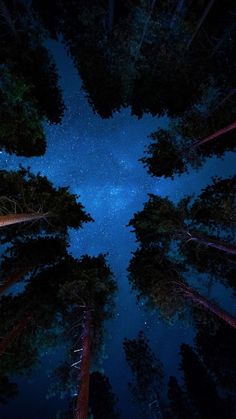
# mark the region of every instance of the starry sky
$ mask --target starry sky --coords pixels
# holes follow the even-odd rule
[[[16,169],[20,162],[24,166],[31,166],[32,172],[45,174],[56,186],[70,186],[71,191],[79,195],[79,199],[96,222],[86,224],[80,232],[70,231],[71,251],[77,257],[83,254],[96,255],[100,253],[108,253],[107,259],[118,282],[119,290],[116,303],[115,319],[107,324],[107,337],[103,364],[104,372],[109,376],[113,389],[119,398],[123,418],[135,418],[136,414],[128,393],[127,382],[132,378],[125,362],[122,346],[124,337],[134,338],[142,328],[150,339],[151,346],[172,373],[176,374],[178,363],[178,348],[180,343],[191,341],[192,335],[189,327],[178,324],[173,328],[169,328],[160,323],[155,313],[146,312],[141,306],[137,306],[135,296],[130,291],[126,270],[132,252],[136,247],[135,238],[127,225],[134,213],[142,208],[144,202],[148,199],[147,194],[154,193],[169,197],[176,201],[186,194],[199,193],[201,188],[210,182],[210,178],[215,175],[227,176],[233,173],[233,155],[229,152],[224,160],[210,159],[199,172],[193,171],[174,180],[155,179],[149,176],[138,159],[143,156],[144,148],[149,143],[148,135],[154,130],[167,124],[167,118],[160,119],[147,115],[140,120],[130,114],[130,109],[115,113],[111,119],[103,120],[93,112],[81,87],[81,81],[63,47],[52,40],[48,45],[57,63],[65,103],[67,108],[61,125],[45,126],[48,142],[48,148],[44,157],[22,158],[8,155],[4,152],[0,154],[0,169]],[[171,345],[165,343],[172,341]]]

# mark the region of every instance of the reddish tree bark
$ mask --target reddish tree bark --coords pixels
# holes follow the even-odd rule
[[[27,316],[22,320],[18,323],[18,324],[14,326],[12,330],[3,338],[2,339],[0,343],[0,356],[2,356],[5,352],[6,350],[22,332],[29,322],[31,320],[32,316]]]
[[[236,329],[236,318],[232,316],[227,312],[219,307],[215,304],[204,297],[202,296],[194,290],[186,285],[182,283],[177,284],[181,289],[184,296],[189,299],[193,301],[195,303],[200,305],[208,311],[209,311],[219,318],[224,321],[228,324],[235,329]]]
[[[219,137],[224,134],[233,130],[236,129],[236,122],[233,122],[233,123],[215,132],[209,136],[203,139],[197,141],[192,144],[188,147],[183,150],[182,149],[182,153],[185,153],[203,144],[211,141]]]
[[[21,214],[13,214],[1,215],[0,218],[0,227],[4,227],[10,225],[26,222],[31,221],[38,220],[46,218],[48,214],[31,214],[23,213]]]
[[[191,235],[191,237],[187,240],[190,241],[194,241],[200,244],[202,244],[208,247],[211,247],[224,252],[228,254],[235,255],[236,255],[236,247],[227,243],[215,240],[209,239],[203,237]]]
[[[80,367],[79,380],[80,384],[79,391],[76,404],[75,419],[87,419],[88,417],[89,388],[89,383],[90,375],[89,370],[90,366],[91,346],[91,320],[90,311],[87,309],[85,313],[84,324],[82,342],[82,351]]]

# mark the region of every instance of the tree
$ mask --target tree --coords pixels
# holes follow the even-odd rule
[[[218,213],[223,213],[222,220],[220,214],[217,214],[217,208],[215,207],[214,190],[221,187],[220,182],[214,184],[197,199],[191,203],[191,197],[187,197],[182,200],[176,205],[167,198],[163,198],[152,194],[149,195],[149,200],[144,206],[143,211],[136,213],[129,223],[130,226],[134,227],[137,239],[142,243],[152,243],[167,247],[169,248],[173,241],[180,241],[186,245],[194,243],[201,247],[212,248],[230,255],[236,255],[236,250],[235,245],[231,242],[227,243],[220,238],[221,229],[224,224],[224,218],[228,217],[228,226],[230,223],[233,231],[235,226],[232,221],[232,215],[231,211],[234,207],[233,199],[221,193],[222,206]],[[206,194],[209,200],[206,203],[209,214],[204,212],[204,224],[198,222],[199,218],[195,217],[197,210],[201,208],[201,201],[204,209],[204,201]],[[214,214],[216,214],[214,221],[210,221]],[[229,183],[232,183],[232,179],[228,179]],[[224,207],[228,207],[226,212]],[[226,179],[224,183],[228,183]],[[217,226],[218,230],[214,227]]]
[[[184,383],[181,387],[180,385],[175,377],[170,377],[168,385],[168,397],[170,401],[171,417],[178,419],[184,419],[189,417],[198,419],[211,418],[209,417],[220,418],[224,417],[228,418],[232,418],[231,405],[230,407],[229,400],[224,396],[223,398],[215,380],[206,366],[195,351],[188,344],[182,344],[180,352],[181,358],[180,368],[183,373]]]
[[[46,263],[44,268],[35,273],[31,273],[31,279],[27,284],[23,292],[15,296],[2,297],[0,301],[0,310],[2,318],[1,332],[2,339],[1,344],[5,349],[6,345],[14,347],[16,345],[15,338],[19,337],[17,344],[19,347],[19,342],[24,342],[24,336],[27,337],[27,333],[22,334],[23,329],[28,328],[30,323],[36,325],[34,333],[38,333],[38,328],[40,325],[44,329],[50,329],[52,324],[56,319],[56,314],[61,313],[63,320],[59,317],[59,322],[66,330],[70,322],[75,322],[77,327],[75,340],[71,336],[73,349],[77,348],[79,338],[82,337],[82,341],[85,346],[83,328],[85,332],[87,310],[91,310],[91,324],[89,338],[92,336],[92,344],[89,350],[92,354],[98,348],[102,339],[102,322],[111,315],[113,295],[116,289],[116,285],[113,279],[109,267],[106,265],[104,256],[97,257],[91,258],[87,256],[82,257],[80,261],[68,256],[51,266]],[[31,331],[29,337],[34,342]],[[74,323],[68,327],[74,329]],[[7,357],[12,353],[9,350]],[[76,356],[77,352],[75,349],[74,356]],[[11,337],[9,345],[9,336]]]
[[[3,240],[9,240],[13,233],[12,224],[19,224],[19,227],[14,227],[14,235],[20,231],[20,223],[38,221],[31,225],[29,231],[34,234],[43,231],[49,233],[66,233],[68,227],[76,228],[80,228],[82,223],[91,221],[91,217],[85,213],[82,205],[76,201],[77,197],[69,192],[68,188],[64,187],[56,188],[49,182],[47,178],[40,175],[34,175],[28,170],[22,168],[17,172],[0,171],[0,178],[1,181],[0,194],[1,211],[0,222],[1,227],[10,226],[6,229],[4,229],[2,234]]]
[[[218,385],[231,399],[234,406],[235,404],[235,397],[234,399],[236,384],[235,373],[236,365],[233,348],[236,337],[235,331],[223,322],[218,319],[214,328],[213,329],[209,323],[198,325],[197,329],[197,333],[194,341],[195,345],[195,349],[211,373]]]
[[[210,225],[212,229],[219,230],[219,228],[227,229],[230,231],[234,229],[235,218],[234,220],[235,204],[234,199],[236,187],[236,176],[223,179],[217,177],[213,178],[213,182],[202,190],[199,198],[195,200],[191,208],[191,215],[195,222]]]
[[[115,395],[112,391],[112,388],[108,378],[100,372],[96,371],[91,373],[90,377],[89,402],[89,410],[94,419],[106,419],[109,411],[109,419],[117,419],[120,417],[119,413],[116,408],[117,399]]]
[[[205,138],[196,141],[193,137],[194,133],[184,131],[191,128],[185,125],[185,120],[182,124],[178,121],[173,129],[167,130],[160,129],[151,135],[152,142],[148,146],[146,150],[147,156],[140,159],[151,175],[159,177],[163,176],[167,178],[170,177],[173,179],[174,175],[180,175],[187,171],[191,165],[194,168],[201,166],[206,158],[214,156],[223,156],[226,151],[233,151],[235,148],[234,136],[227,133],[229,133],[235,129],[235,122],[209,135]],[[192,123],[192,122],[199,128],[199,121],[195,120],[191,121],[187,120],[187,124]],[[184,140],[190,141],[190,144],[186,146]],[[204,118],[204,127],[206,131],[206,118]],[[187,135],[190,135],[188,140]]]
[[[168,387],[168,397],[170,404],[170,410],[172,414],[170,414],[170,418],[177,419],[189,419],[190,417],[194,419],[199,417],[198,416],[196,411],[191,404],[189,399],[188,396],[184,390],[179,384],[176,378],[172,376],[170,378],[169,376]]]
[[[76,324],[71,326],[75,327],[73,348],[75,354],[80,353],[79,361],[74,362],[73,367],[80,364],[79,375],[77,379],[79,388],[75,411],[75,418],[86,419],[88,414],[89,386],[90,377],[89,373],[91,358],[96,352],[100,346],[103,336],[103,321],[112,316],[113,296],[116,289],[116,285],[112,277],[112,273],[106,264],[104,255],[92,258],[87,256],[82,257],[78,262],[75,261],[70,278],[70,282],[65,283],[61,288],[60,295],[68,311],[69,319],[76,319]],[[81,340],[81,348],[78,350],[78,341]]]
[[[82,79],[83,87],[94,110],[105,119],[123,107],[131,106],[132,113],[140,117],[146,112],[159,115],[180,116],[197,102],[201,93],[203,84],[210,85],[213,79],[218,89],[224,89],[227,84],[231,91],[235,83],[235,62],[234,45],[230,36],[231,32],[226,30],[227,26],[234,28],[233,23],[234,4],[231,0],[224,6],[211,0],[206,4],[171,0],[165,1],[135,0],[115,2],[114,0],[78,1],[55,0],[49,3],[42,0],[34,0],[31,7],[34,14],[53,39],[62,35],[66,47],[71,56]],[[216,45],[217,53],[213,53]],[[227,59],[227,67],[223,64]],[[218,42],[223,38],[222,43]]]
[[[3,65],[0,69],[0,76],[1,80],[0,89],[0,101],[1,105],[0,112],[0,142],[0,147],[9,153],[15,153],[20,156],[44,155],[46,148],[46,142],[41,120],[34,101],[30,97],[30,87],[25,81],[10,74],[8,70]]]
[[[139,332],[138,339],[125,339],[123,344],[126,360],[130,367],[134,377],[134,383],[130,385],[131,391],[134,398],[140,405],[141,408],[146,417],[155,417],[162,418],[164,414],[165,408],[162,398],[163,367],[159,359],[158,360],[149,346],[149,342],[143,332]]]
[[[60,123],[65,109],[59,84],[59,79],[53,58],[44,44],[48,36],[30,4],[20,0],[16,2],[12,1],[0,0],[0,46],[1,50],[0,67],[0,126],[0,147],[7,152],[29,157],[43,155],[46,149],[46,142],[43,125],[47,121],[51,123]]]
[[[34,0],[30,8],[31,14],[49,32],[51,37],[56,38],[61,34],[68,50],[82,79],[84,89],[94,110],[106,119],[123,107],[131,106],[133,113],[140,117],[145,112],[161,115],[179,116],[194,105],[200,96],[203,83],[209,85],[213,79],[219,89],[225,88],[228,83],[231,90],[235,84],[235,60],[234,47],[230,34],[225,34],[227,26],[233,27],[234,2],[230,1],[224,6],[211,0],[208,5],[180,0],[176,3],[171,0],[165,1],[135,0],[115,2],[114,0],[78,1],[55,0],[49,3],[42,0]],[[214,48],[218,43],[217,52],[213,54]],[[223,65],[227,59],[227,66]],[[223,43],[218,42],[223,38]]]
[[[181,367],[184,373],[184,380],[187,391],[188,397],[199,412],[201,419],[212,417],[217,418],[230,418],[232,417],[229,411],[229,406],[226,400],[221,397],[217,391],[214,381],[204,365],[189,345],[183,344],[181,346],[181,354],[182,358]]]
[[[0,356],[4,355],[9,346],[11,346],[11,345],[23,331],[26,328],[32,317],[33,316],[27,315],[15,326],[14,326],[12,330],[3,338],[0,344]]]
[[[187,167],[185,162],[182,157],[180,152],[177,147],[172,140],[170,132],[161,129],[151,135],[152,142],[148,146],[146,150],[147,157],[140,158],[141,160],[148,171],[148,173],[154,176],[161,177],[161,176],[173,178],[174,174],[180,175],[186,171]]]
[[[54,265],[45,267],[36,273],[32,272],[30,280],[27,284],[23,292],[14,296],[2,296],[0,300],[0,311],[2,319],[1,328],[1,340],[0,344],[1,350],[1,366],[4,373],[9,372],[8,367],[12,368],[11,372],[19,372],[23,369],[29,369],[35,363],[38,358],[38,349],[37,344],[41,338],[42,342],[47,340],[47,332],[51,332],[52,327],[58,325],[58,321],[56,321],[56,314],[60,312],[61,304],[58,294],[61,285],[68,279],[69,269],[71,263],[71,259],[68,255],[67,258]]]
[[[45,237],[39,237],[35,239],[17,240],[13,241],[12,245],[8,248],[4,254],[0,265],[1,271],[1,280],[0,293],[2,293],[14,284],[22,279],[33,271],[35,274],[37,270],[41,268],[48,267],[52,264],[56,264],[67,256],[66,250],[67,244],[65,240],[61,238]]]
[[[128,269],[129,273],[129,278],[133,288],[138,291],[138,299],[143,298],[147,300],[148,304],[157,309],[160,315],[164,320],[169,322],[174,320],[177,316],[181,318],[191,307],[192,304],[201,308],[205,311],[221,319],[235,329],[236,327],[236,319],[231,315],[216,304],[204,297],[187,284],[183,276],[184,266],[180,262],[176,262],[158,247],[151,247],[149,248],[143,248],[139,249],[135,252]]]
[[[202,145],[203,144],[211,141],[216,139],[229,132],[235,129],[236,127],[236,122],[234,122],[229,125],[221,129],[207,137],[199,140],[194,143],[187,148],[190,150],[191,150]]]
[[[62,96],[55,64],[47,48],[43,45],[46,35],[43,29],[31,10],[30,6],[21,1],[15,3],[9,0],[8,5],[8,15],[10,16],[11,22],[15,22],[15,26],[16,37],[9,37],[8,28],[5,24],[0,26],[1,37],[0,42],[2,55],[1,56],[1,64],[7,65],[11,74],[20,79],[29,87],[28,95],[35,105],[41,120],[45,118],[53,123],[57,123],[61,121],[64,111],[64,106]]]

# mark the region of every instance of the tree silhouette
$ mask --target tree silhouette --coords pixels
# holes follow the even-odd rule
[[[7,8],[9,17],[12,23],[14,23],[15,36],[9,36],[9,25],[4,24],[3,19],[0,28],[1,37],[0,42],[2,55],[1,62],[8,66],[11,74],[18,78],[22,79],[30,88],[28,93],[36,107],[41,119],[45,118],[51,122],[56,123],[60,122],[64,111],[64,105],[62,99],[62,93],[58,81],[58,77],[55,64],[47,48],[43,45],[46,35],[44,30],[36,18],[30,6],[21,1],[15,3],[12,1],[2,1]]]
[[[22,373],[32,368],[38,360],[40,344],[45,345],[55,345],[63,335],[69,338],[71,370],[76,380],[79,391],[76,403],[75,417],[86,417],[88,409],[89,379],[90,360],[95,354],[101,344],[103,337],[103,322],[112,315],[113,297],[116,287],[110,269],[106,264],[104,256],[95,257],[84,256],[78,261],[69,256],[59,263],[41,270],[36,274],[32,274],[32,278],[25,288],[24,292],[16,296],[2,297],[0,301],[0,311],[2,318],[0,329],[2,338],[0,343],[1,361],[1,372],[3,376],[10,373]]]
[[[137,239],[142,243],[153,244],[169,248],[172,241],[180,241],[186,245],[194,243],[198,246],[215,249],[217,251],[223,252],[227,255],[236,255],[236,249],[231,237],[228,242],[221,239],[222,228],[226,224],[231,226],[231,231],[234,231],[233,211],[235,206],[232,195],[234,191],[228,196],[222,193],[219,197],[222,204],[218,214],[215,205],[215,200],[214,189],[220,187],[220,181],[205,192],[197,199],[191,201],[191,197],[186,197],[177,204],[174,204],[170,199],[151,194],[149,196],[149,200],[144,206],[143,210],[135,214],[129,225],[134,227]],[[202,204],[204,217],[201,218],[201,204]],[[203,209],[206,204],[208,212]],[[224,182],[232,183],[232,179]]]
[[[211,133],[207,124],[206,117],[202,116],[202,127],[198,115],[192,114],[184,122],[184,117],[176,122],[173,122],[171,129],[167,130],[160,129],[150,135],[151,141],[146,150],[146,155],[141,160],[148,171],[153,176],[170,178],[174,179],[174,175],[180,175],[185,172],[191,167],[196,168],[200,167],[206,159],[213,156],[222,157],[228,151],[232,151],[235,149],[234,132],[231,132],[236,128],[236,123],[232,123],[225,127],[220,129],[216,132]],[[196,141],[196,135],[201,135],[201,130],[204,136],[206,131],[209,136]],[[218,113],[214,119],[219,122]],[[195,131],[192,131],[192,125]],[[199,129],[196,133],[196,127]]]
[[[183,373],[184,381],[184,385],[180,387],[180,385],[175,377],[170,377],[168,384],[168,397],[170,401],[171,417],[178,419],[183,419],[189,417],[198,419],[211,418],[220,418],[224,417],[229,418],[233,417],[230,410],[230,406],[227,399],[221,395],[214,379],[209,372],[207,368],[201,360],[196,352],[187,344],[182,344],[180,352],[181,354],[181,361],[180,368]]]
[[[79,261],[74,263],[70,278],[70,282],[65,283],[60,292],[61,299],[65,301],[65,307],[72,307],[72,313],[69,309],[69,320],[76,319],[72,321],[72,327],[74,331],[74,342],[72,346],[75,354],[79,354],[79,360],[73,363],[74,368],[79,365],[78,383],[79,390],[75,408],[75,417],[85,419],[88,414],[89,393],[90,367],[91,359],[100,346],[103,338],[103,322],[112,315],[112,302],[114,293],[117,289],[109,267],[105,263],[104,255],[101,255],[93,258],[86,256],[82,257]],[[77,348],[80,341],[81,347]]]
[[[187,284],[183,276],[184,265],[174,260],[158,247],[154,248],[142,248],[137,250],[132,258],[128,269],[129,273],[129,278],[133,289],[137,290],[139,299],[144,298],[151,306],[156,308],[162,319],[169,322],[174,320],[177,316],[181,318],[187,312],[189,316],[189,308],[192,304],[198,306],[210,314],[219,318],[235,329],[236,327],[236,319],[216,304],[204,297]]]
[[[207,322],[198,326],[195,341],[195,347],[200,356],[219,386],[230,396],[234,405],[235,405],[235,391],[236,385],[235,374],[236,364],[233,352],[234,344],[236,337],[234,330],[221,321],[217,321],[216,326],[212,331],[211,325]]]
[[[108,414],[110,419],[117,419],[120,417],[117,411],[116,406],[117,399],[113,392],[112,393],[112,388],[108,378],[103,374],[97,371],[90,374],[90,387],[89,394],[90,392],[89,401],[89,410],[94,419],[106,419]]]
[[[198,418],[197,412],[196,411],[193,407],[188,396],[184,390],[179,384],[176,378],[172,376],[170,378],[169,376],[168,387],[168,397],[170,404],[170,418],[180,419],[197,418]]]
[[[226,417],[230,418],[231,416],[226,402],[218,393],[214,382],[207,370],[190,346],[183,344],[181,346],[181,354],[182,358],[181,367],[184,373],[184,379],[188,394],[188,396],[200,413],[200,417],[204,419],[205,418],[213,417],[218,418]]]
[[[0,194],[1,211],[0,222],[1,227],[10,226],[3,230],[2,235],[3,239],[8,241],[11,236],[16,234],[21,230],[19,226],[11,228],[11,224],[18,224],[35,221],[30,227],[30,231],[36,233],[43,231],[50,233],[58,232],[66,234],[68,227],[79,228],[83,222],[91,221],[91,217],[85,213],[81,204],[76,201],[77,197],[69,192],[68,188],[64,187],[56,188],[49,182],[47,178],[40,175],[34,175],[25,169],[21,168],[18,172],[14,172],[0,171],[0,177],[1,181]]]
[[[67,256],[66,250],[67,244],[65,240],[61,238],[45,237],[39,237],[35,239],[28,239],[24,240],[16,239],[4,254],[0,265],[1,271],[1,280],[0,293],[2,293],[12,285],[27,276],[30,272],[34,271],[34,273],[41,268],[48,267],[52,264],[57,263]]]
[[[30,86],[22,79],[15,77],[9,73],[3,65],[0,69],[0,76],[1,80],[0,89],[0,101],[1,105],[0,114],[0,147],[10,153],[15,153],[21,156],[26,156],[41,155],[45,153],[46,147],[46,142],[41,119],[36,106],[29,93],[30,91]]]
[[[123,344],[125,353],[126,360],[130,367],[134,377],[134,383],[130,384],[131,391],[134,398],[140,405],[142,411],[148,418],[155,417],[161,418],[164,417],[165,406],[163,402],[162,397],[163,367],[161,363],[156,357],[149,346],[149,342],[143,332],[139,332],[138,339],[125,339]]]

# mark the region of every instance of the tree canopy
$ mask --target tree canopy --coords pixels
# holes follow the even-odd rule
[[[1,236],[2,240],[8,241],[11,236],[17,235],[21,228],[21,222],[31,222],[29,230],[29,234],[35,234],[43,231],[46,233],[62,233],[66,234],[68,227],[76,228],[80,228],[83,222],[91,221],[91,217],[85,213],[84,208],[77,200],[77,196],[69,192],[69,187],[61,187],[57,188],[44,176],[32,174],[28,169],[21,168],[18,172],[1,170],[0,175],[0,206],[1,216],[4,224],[4,216],[8,221],[8,216],[12,216],[6,227],[1,230]],[[20,222],[16,226],[10,225]]]

